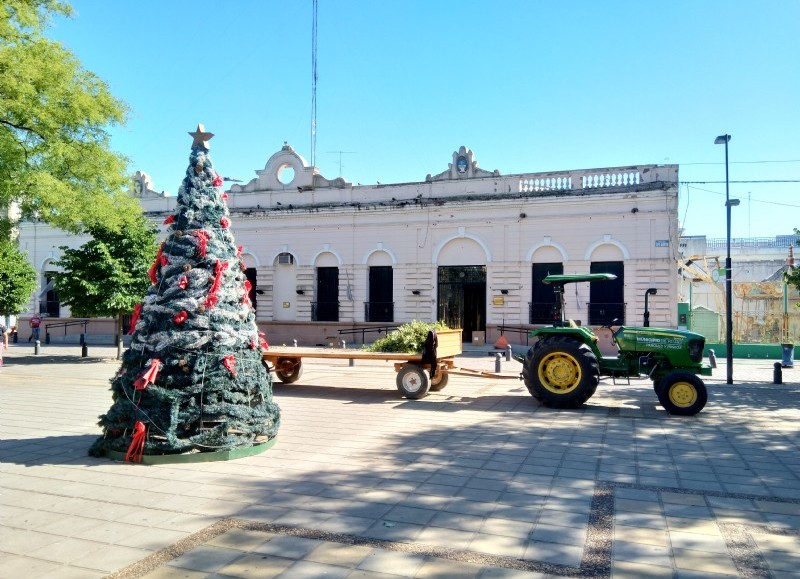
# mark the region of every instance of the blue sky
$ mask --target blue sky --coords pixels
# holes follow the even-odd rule
[[[480,167],[506,174],[662,163],[680,163],[681,190],[680,221],[686,235],[726,236],[724,147],[712,144],[717,135],[730,133],[730,181],[800,180],[798,33],[800,2],[793,0],[564,1],[318,0],[316,164],[328,179],[341,175],[356,184],[420,181],[447,168],[453,151],[464,145],[472,149]],[[201,121],[215,136],[210,148],[217,172],[247,182],[286,141],[311,161],[311,0],[162,1],[74,0],[75,17],[56,20],[48,35],[62,42],[132,108],[128,124],[113,133],[112,147],[131,158],[130,170],[150,173],[156,189],[176,193],[187,164],[191,140],[187,134]],[[742,199],[732,218],[732,237],[771,237],[800,227],[800,183],[730,183],[730,197]]]

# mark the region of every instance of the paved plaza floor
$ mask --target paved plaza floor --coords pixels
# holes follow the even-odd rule
[[[300,383],[273,388],[283,416],[276,445],[262,454],[230,461],[146,466],[89,457],[86,451],[100,433],[96,418],[110,407],[109,379],[119,367],[112,348],[93,346],[84,359],[78,346],[43,346],[38,356],[28,344],[12,345],[0,370],[0,578],[234,578],[238,577],[457,578],[657,577],[676,578],[795,578],[800,567],[800,367],[783,370],[783,384],[773,384],[773,360],[734,360],[734,385],[726,385],[724,359],[708,380],[709,402],[695,417],[671,417],[659,406],[649,380],[618,384],[604,379],[594,397],[579,410],[552,410],[538,405],[518,379],[452,376],[447,387],[420,400],[405,400],[397,394],[393,365],[384,362],[308,361]],[[486,348],[469,347],[457,363],[474,369],[494,370],[495,361]],[[501,373],[514,378],[522,367],[514,361],[502,361]]]

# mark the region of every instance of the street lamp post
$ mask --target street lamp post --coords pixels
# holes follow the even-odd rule
[[[727,235],[726,242],[726,259],[725,263],[726,277],[725,281],[726,293],[726,322],[727,384],[733,384],[733,355],[732,350],[733,346],[732,333],[732,279],[731,256],[731,207],[738,204],[738,200],[731,200],[729,196],[729,173],[728,144],[731,138],[730,134],[727,134],[716,137],[714,144],[725,144],[726,202]]]

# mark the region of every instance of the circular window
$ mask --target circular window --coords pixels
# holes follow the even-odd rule
[[[288,185],[294,180],[295,176],[295,172],[294,168],[289,165],[284,165],[279,168],[277,173],[277,177],[280,183],[284,185]]]

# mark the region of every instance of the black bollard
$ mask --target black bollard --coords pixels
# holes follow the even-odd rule
[[[782,384],[782,366],[781,362],[774,362],[773,381],[774,384]]]
[[[501,370],[501,355],[498,351],[495,355],[495,372],[499,373]]]
[[[505,357],[506,361],[511,361],[512,357],[512,349],[510,345],[506,347],[505,353]]]
[[[35,341],[34,349],[34,353],[35,355],[39,355],[40,351],[40,341],[38,340]]]
[[[82,344],[81,355],[83,358],[88,357],[88,347],[86,343],[85,342]]]

